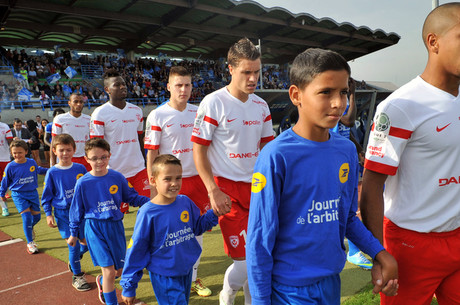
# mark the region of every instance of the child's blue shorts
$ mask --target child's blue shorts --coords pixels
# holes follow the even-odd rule
[[[85,228],[85,235],[90,255],[95,266],[108,267],[114,265],[116,271],[117,269],[123,268],[126,251],[126,241],[124,228],[122,220],[113,221],[111,220],[86,219]]]
[[[149,273],[150,278],[158,304],[161,305],[173,304],[178,305],[187,305],[189,300],[190,294],[192,275],[192,269],[187,275],[183,276],[172,277],[168,276],[164,276],[150,272]]]
[[[62,238],[65,239],[69,238],[71,236],[69,226],[69,208],[65,209],[60,209],[54,208],[54,215],[57,226]],[[80,239],[80,240],[85,238],[84,233],[85,221],[80,224],[79,230],[76,237]]]
[[[283,305],[287,304],[296,305],[314,304],[319,305],[340,305],[340,278],[339,274],[334,274],[310,285],[296,287],[283,285],[277,282],[273,281],[272,286],[271,305]]]
[[[28,208],[29,208],[34,211],[40,211],[40,203],[39,196],[37,190],[34,190],[30,191],[23,191],[19,192],[13,191],[11,192],[11,196],[16,207],[19,213],[21,213]]]

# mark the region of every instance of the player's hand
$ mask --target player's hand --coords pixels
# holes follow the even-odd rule
[[[55,223],[54,217],[51,214],[50,216],[46,216],[47,225],[51,228],[55,228],[58,226]]]
[[[66,240],[68,244],[69,245],[73,247],[77,246],[76,245],[77,237],[73,236],[71,236]]]
[[[125,302],[126,305],[134,305],[135,303],[134,304],[135,300],[135,297],[126,297],[122,295],[122,299],[124,303]]]
[[[381,292],[388,296],[396,296],[399,287],[398,278],[398,268],[397,263],[393,256],[384,250],[378,253],[374,261],[372,271],[372,279],[374,286],[373,293],[377,293]]]
[[[210,199],[210,201],[212,208],[216,213],[217,216],[221,216],[229,212],[230,212],[232,203],[230,197],[220,190],[221,189],[216,188],[216,189],[212,191],[208,194]]]

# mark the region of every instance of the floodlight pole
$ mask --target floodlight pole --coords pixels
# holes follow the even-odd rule
[[[432,9],[434,9],[439,6],[439,0],[432,0]]]
[[[260,67],[259,78],[260,90],[264,89],[263,88],[263,75],[262,64],[262,60],[261,62]],[[259,51],[261,56],[259,57],[262,59],[262,54],[261,41],[262,40],[258,39],[258,43]]]

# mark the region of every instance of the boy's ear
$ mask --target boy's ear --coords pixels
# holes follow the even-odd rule
[[[292,102],[295,106],[300,106],[300,89],[295,85],[291,85],[289,89],[289,96]]]
[[[150,185],[155,186],[155,177],[154,176],[150,176],[149,179]]]

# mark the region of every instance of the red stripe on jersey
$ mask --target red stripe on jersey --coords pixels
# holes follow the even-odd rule
[[[392,176],[396,174],[398,168],[396,167],[380,163],[366,159],[365,160],[364,167],[367,169],[383,174],[389,175],[393,175]]]
[[[265,137],[261,138],[261,142],[264,143],[272,141],[274,138],[274,136],[268,136],[270,137]]]
[[[54,124],[54,125],[60,128],[62,128],[62,125],[55,123]]]
[[[7,132],[6,130],[6,135],[5,133],[6,139],[13,139],[12,133],[10,128]]]
[[[155,145],[145,144],[144,147],[145,149],[154,150],[158,150],[160,146],[159,145]]]
[[[137,131],[138,134],[142,134],[144,132],[142,131]]]
[[[102,121],[95,120],[92,122],[96,125],[100,125],[104,126],[106,124]]]
[[[412,133],[412,131],[395,127],[390,127],[389,135],[392,136],[404,139],[409,139]]]
[[[157,126],[151,126],[151,130],[156,131],[160,131],[161,132],[162,131],[161,127]]]
[[[191,140],[191,141],[196,143],[199,144],[203,145],[208,146],[211,144],[211,141],[200,138],[197,137],[192,135]]]
[[[51,133],[52,137],[54,137],[58,135],[59,134]]]
[[[99,138],[104,139],[104,136],[90,135],[90,138]]]
[[[140,121],[141,122],[143,122],[143,116]]]
[[[271,115],[269,115],[265,118],[264,122],[267,122],[271,120]]]
[[[218,122],[215,120],[207,116],[204,117],[204,121],[205,121],[216,126],[218,126]]]

